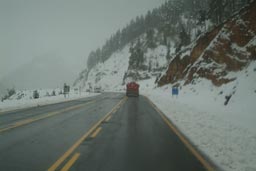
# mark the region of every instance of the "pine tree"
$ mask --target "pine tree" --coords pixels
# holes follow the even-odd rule
[[[141,69],[141,67],[144,61],[144,53],[142,49],[142,45],[140,40],[138,39],[134,47],[132,46],[134,45],[131,45],[130,50],[130,55],[131,53],[129,60],[129,69]]]
[[[167,49],[166,60],[169,61],[171,56],[170,55],[170,42],[168,42],[167,45]]]
[[[181,31],[179,35],[179,36],[181,43],[180,42],[181,46],[186,46],[191,43],[189,42],[191,41],[190,38],[190,36],[186,31],[184,27],[185,26],[181,26]]]
[[[209,7],[210,5],[210,12],[209,12],[211,16],[213,21],[217,24],[220,24],[223,20],[224,9],[225,7],[223,0],[210,0]]]
[[[146,42],[148,47],[153,49],[154,48],[156,47],[154,36],[155,32],[154,33],[154,29],[148,29],[146,33]]]

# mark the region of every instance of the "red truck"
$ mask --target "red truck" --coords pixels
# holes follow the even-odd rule
[[[139,84],[138,84],[135,82],[131,82],[127,84],[126,87],[126,96],[134,96],[138,97],[139,95]]]

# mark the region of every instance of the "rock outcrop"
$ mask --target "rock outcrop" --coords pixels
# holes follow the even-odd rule
[[[221,25],[218,26],[211,31],[202,36],[188,48],[183,50],[176,55],[170,63],[167,72],[159,79],[158,85],[161,86],[169,83],[176,84],[183,80],[185,85],[191,83],[199,77],[210,80],[215,86],[220,86],[236,79],[234,78],[227,77],[228,73],[240,71],[253,60],[256,60],[256,0],[243,9]]]

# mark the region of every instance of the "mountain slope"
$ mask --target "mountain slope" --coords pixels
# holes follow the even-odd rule
[[[149,79],[152,78],[154,79],[166,68],[167,62],[166,56],[167,50],[166,46],[159,45],[154,49],[149,49],[145,46],[142,48],[144,52],[143,58],[143,62],[138,66],[137,65],[132,67],[130,47],[132,45],[126,45],[125,48],[111,55],[111,57],[103,63],[98,64],[90,70],[85,70],[80,73],[80,77],[74,82],[75,86],[80,86],[84,88],[89,89],[95,87],[100,87],[105,90],[117,91],[124,90],[124,85],[128,82],[132,80],[136,80],[136,81]],[[145,42],[142,35],[140,41]]]
[[[214,85],[219,86],[235,80],[237,77],[228,77],[229,72],[235,72],[240,71],[253,60],[256,60],[256,19],[256,2],[254,1],[250,6],[245,8],[232,18],[228,20],[222,25],[219,26],[202,36],[193,44],[185,50],[175,55],[169,66],[165,75],[160,79],[159,84],[161,86],[168,83],[179,84],[179,81],[183,81],[185,85],[192,83],[198,79],[196,78],[204,78],[210,80]]]

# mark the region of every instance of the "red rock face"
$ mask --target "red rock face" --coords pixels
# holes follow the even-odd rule
[[[171,62],[165,75],[159,80],[158,85],[161,86],[170,83],[174,84],[178,81],[185,80],[185,84],[190,84],[195,79],[199,77],[209,79],[215,86],[220,86],[236,79],[237,78],[224,78],[231,71],[237,72],[247,66],[252,60],[256,60],[256,15],[256,0],[247,7],[243,9],[236,15],[232,18],[228,20],[223,24],[215,28],[198,39],[195,45],[191,48],[186,49],[185,53],[180,53],[175,56]]]

